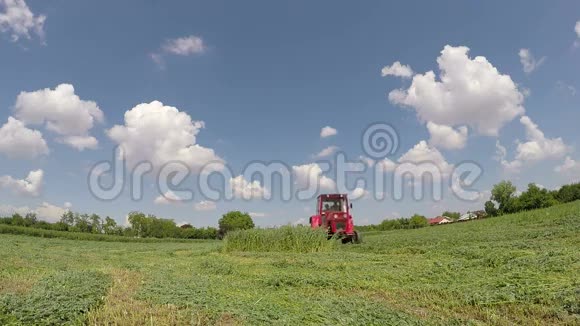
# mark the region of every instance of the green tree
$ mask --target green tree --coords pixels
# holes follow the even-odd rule
[[[74,215],[71,210],[67,210],[61,217],[60,222],[68,226],[69,227],[74,225]]]
[[[106,234],[117,234],[117,225],[116,221],[108,216],[107,216],[102,226],[103,232]]]
[[[522,193],[519,198],[520,208],[524,210],[529,210],[549,207],[554,205],[557,203],[551,194],[547,189],[543,189],[539,187],[533,183],[528,184],[528,190]]]
[[[220,236],[224,236],[227,232],[235,230],[240,230],[251,229],[255,227],[254,223],[251,217],[248,213],[243,213],[239,211],[231,211],[221,216],[223,217],[218,221],[219,226],[219,230]]]
[[[565,185],[560,188],[557,192],[555,196],[555,197],[558,201],[562,203],[566,203],[571,202],[576,200],[580,200],[580,183],[576,183],[576,184]]]
[[[415,214],[409,220],[409,227],[414,229],[417,228],[421,228],[429,225],[428,221],[426,217],[421,215]]]
[[[151,222],[146,215],[140,212],[130,212],[128,218],[128,220],[131,226],[132,235],[138,237],[145,237],[149,235]]]
[[[90,217],[90,228],[92,233],[102,233],[102,224],[100,216],[96,214],[92,214]]]
[[[30,212],[26,214],[24,218],[24,226],[30,227],[35,225],[38,221],[37,219],[37,215],[34,213]]]
[[[20,214],[16,213],[12,215],[12,220],[11,224],[17,226],[25,226],[25,221],[23,217]]]
[[[90,233],[91,230],[90,217],[88,214],[83,214],[75,213],[74,216],[74,231],[79,232],[83,232]]]
[[[514,212],[518,210],[518,205],[515,195],[517,190],[515,186],[509,181],[503,181],[493,186],[491,199],[499,204],[498,212],[500,216],[506,213],[510,213]]]
[[[498,211],[495,205],[492,201],[487,201],[485,204],[485,211],[487,215],[488,216],[492,216],[490,217],[496,216],[498,215]]]

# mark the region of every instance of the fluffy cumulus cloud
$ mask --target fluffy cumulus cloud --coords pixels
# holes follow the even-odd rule
[[[207,48],[202,38],[197,36],[191,35],[189,36],[166,40],[162,45],[160,50],[150,55],[151,59],[161,68],[163,69],[165,65],[164,60],[164,56],[169,54],[170,55],[188,56],[192,55],[201,54],[205,52]]]
[[[168,205],[178,203],[180,203],[183,199],[170,190],[168,190],[168,191],[154,199],[154,203],[160,205]]]
[[[13,159],[33,159],[43,155],[47,155],[49,151],[47,144],[42,135],[41,132],[27,128],[22,122],[9,116],[7,123],[0,127],[0,152]]]
[[[503,125],[525,112],[523,105],[524,96],[517,87],[509,75],[501,74],[485,57],[479,56],[472,58],[468,57],[469,48],[463,46],[455,47],[446,45],[437,60],[440,71],[439,80],[433,71],[415,75],[409,88],[393,90],[389,94],[389,99],[392,103],[413,108],[420,120],[426,122],[430,121],[439,125],[452,126],[470,126],[480,134],[492,136],[496,136]]]
[[[448,163],[440,151],[433,147],[428,145],[425,140],[421,141],[408,151],[399,158],[398,163],[413,163],[417,165],[417,173],[421,168],[421,163],[431,163],[435,165],[440,171],[442,176],[447,176],[451,173],[453,169],[453,165]]]
[[[496,154],[494,158],[496,160],[501,164],[505,172],[513,174],[519,173],[522,167],[522,162],[518,160],[509,161],[505,158],[507,158],[507,150],[497,139],[496,144]]]
[[[26,196],[31,196],[35,197],[40,195],[41,190],[42,186],[44,173],[43,170],[36,170],[30,172],[26,178],[22,179],[16,179],[8,175],[0,176],[0,188],[8,189],[14,192],[14,193]]]
[[[405,78],[411,78],[413,75],[413,71],[409,65],[402,65],[399,61],[395,61],[391,66],[386,66],[382,68],[381,73],[382,77],[389,76],[393,76]]]
[[[561,138],[546,138],[545,134],[539,129],[538,125],[533,122],[528,116],[524,116],[519,119],[526,132],[526,142],[517,141],[517,145],[515,159],[511,161],[506,160],[507,152],[506,148],[496,141],[496,154],[495,159],[500,162],[506,172],[512,173],[516,173],[520,172],[525,163],[531,163],[546,160],[562,159],[570,150]]]
[[[349,197],[352,201],[353,200],[361,199],[369,195],[369,191],[365,190],[364,188],[358,187],[356,188],[350,192]]]
[[[567,177],[574,178],[575,180],[580,179],[580,162],[578,162],[570,157],[566,157],[565,161],[560,165],[559,165],[555,168],[555,172],[559,173]]]
[[[43,15],[34,15],[24,0],[0,0],[0,32],[9,34],[13,41],[17,41],[21,38],[31,39],[31,33],[36,34],[42,41],[44,38],[44,23],[47,17]]]
[[[166,40],[162,47],[162,50],[167,53],[184,56],[203,53],[206,49],[203,40],[199,37],[191,35],[193,36],[182,37],[180,38]]]
[[[72,206],[70,203],[65,203],[63,207],[58,206],[45,202],[43,202],[34,212],[37,214],[38,218],[52,223],[59,221],[61,217],[65,212],[69,211]]]
[[[539,161],[549,159],[555,159],[562,158],[569,150],[561,138],[546,138],[544,134],[532,120],[527,116],[523,116],[519,121],[524,125],[528,141],[517,145],[517,152],[516,159],[522,161]]]
[[[542,57],[541,59],[537,60],[536,59],[530,51],[529,49],[520,49],[519,53],[518,54],[520,58],[520,61],[523,67],[524,73],[529,74],[535,70],[540,66],[542,65],[546,58]]]
[[[320,159],[321,158],[327,157],[333,155],[339,148],[336,146],[329,146],[325,148],[318,153],[314,155],[314,158]]]
[[[299,189],[311,189],[316,188],[322,190],[331,191],[336,189],[336,185],[334,181],[330,178],[322,174],[325,173],[320,166],[316,163],[311,163],[298,166],[293,166],[292,168],[295,181],[296,184]]]
[[[217,209],[216,204],[214,201],[210,201],[204,200],[194,204],[194,209],[197,211],[212,211]]]
[[[209,162],[216,161],[223,162],[212,149],[203,147],[197,144],[196,136],[204,126],[204,121],[193,121],[187,113],[181,112],[176,107],[166,106],[158,101],[139,104],[124,114],[125,125],[116,125],[107,132],[108,136],[121,147],[128,166],[135,166],[138,162],[147,161],[152,163],[154,168],[158,169],[164,164],[171,161],[178,161],[184,163],[194,172],[198,171]]]
[[[28,213],[33,211],[30,207],[26,206],[23,206],[19,207],[10,205],[0,204],[0,216],[10,216],[14,214],[25,215]]]
[[[468,133],[468,129],[466,126],[462,126],[456,129],[448,126],[443,125],[439,125],[430,121],[427,123],[427,127],[430,134],[429,144],[436,147],[444,149],[451,150],[461,149],[465,147],[467,140]]]
[[[24,215],[30,213],[36,214],[39,219],[53,223],[59,221],[62,216],[65,212],[69,211],[72,206],[69,202],[65,203],[63,207],[44,202],[34,209],[27,206],[18,207],[9,205],[4,205],[0,204],[0,215],[4,216],[8,216],[13,214],[17,214]]]
[[[241,198],[246,200],[255,199],[261,199],[270,196],[268,189],[264,188],[258,180],[250,181],[246,180],[242,174],[238,176],[230,179],[229,183],[233,194],[237,198]]]
[[[320,133],[320,137],[323,138],[324,138],[330,137],[338,134],[337,129],[334,128],[329,126],[326,126],[322,128]]]
[[[82,100],[76,95],[73,85],[67,84],[60,84],[54,89],[48,88],[31,92],[22,92],[18,95],[14,109],[15,117],[26,124],[39,125],[45,125],[46,129],[59,135],[58,140],[79,150],[90,149],[97,148],[98,140],[89,134],[96,122],[103,122],[104,118],[103,112],[99,108],[95,102]]]

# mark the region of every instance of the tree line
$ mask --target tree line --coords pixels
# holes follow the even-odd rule
[[[383,231],[399,229],[415,229],[425,227],[429,225],[427,217],[415,213],[411,218],[386,219],[378,224],[365,225],[361,226],[356,226],[356,229],[362,232],[371,231]]]
[[[128,217],[129,226],[125,227],[119,224],[112,218],[108,216],[103,219],[98,214],[81,214],[70,211],[66,211],[57,222],[51,223],[44,221],[38,219],[36,213],[28,213],[24,216],[16,213],[9,217],[4,217],[0,218],[0,224],[60,231],[113,235],[142,238],[167,238],[190,239],[217,239],[219,231],[215,227],[197,228],[187,224],[178,227],[172,219],[159,218],[154,215],[149,215],[139,212],[131,212]]]
[[[498,216],[530,210],[548,207],[573,201],[580,200],[580,183],[565,185],[556,190],[550,190],[540,187],[533,183],[529,184],[527,190],[518,195],[516,187],[509,181],[503,181],[493,186],[490,200],[485,203],[485,211],[490,216]]]

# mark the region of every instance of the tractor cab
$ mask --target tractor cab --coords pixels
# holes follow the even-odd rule
[[[346,194],[324,194],[317,197],[317,214],[310,218],[310,223],[312,228],[322,227],[328,229],[329,238],[335,235],[339,237],[345,242],[358,242],[358,235],[354,228],[353,219],[350,213],[352,206],[349,202]]]

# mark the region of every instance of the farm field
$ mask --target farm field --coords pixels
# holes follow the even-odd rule
[[[228,325],[245,324],[440,325],[488,324],[505,325],[517,324],[570,325],[580,324],[580,201],[546,209],[475,221],[410,230],[399,230],[364,234],[364,243],[359,245],[340,245],[323,252],[303,253],[281,252],[224,251],[220,241],[127,243],[54,239],[0,233],[0,324],[113,324],[126,325],[207,324]]]

